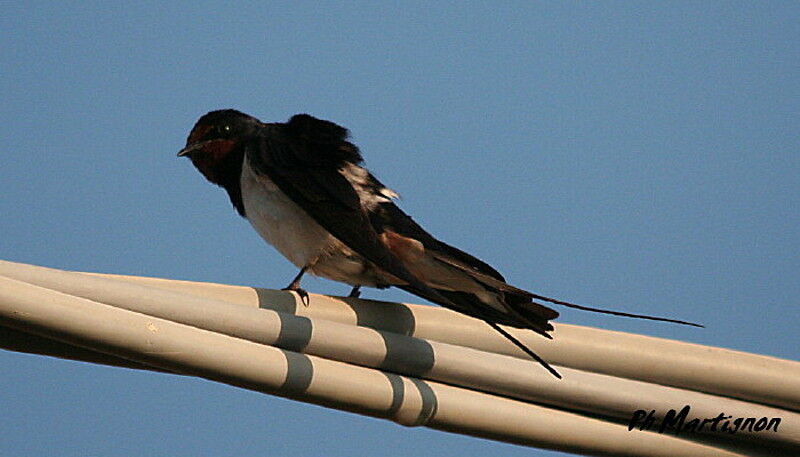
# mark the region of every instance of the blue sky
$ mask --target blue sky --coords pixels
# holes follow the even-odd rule
[[[800,286],[800,7],[794,2],[439,3],[271,2],[267,5],[202,3],[4,2],[0,26],[0,139],[0,258],[60,268],[282,288],[297,272],[234,213],[224,191],[207,184],[188,162],[175,157],[197,117],[212,109],[234,107],[267,121],[280,121],[302,111],[348,126],[374,174],[404,197],[399,204],[435,235],[488,261],[519,287],[581,303],[700,321],[708,326],[700,330],[564,310],[560,321],[701,343],[797,360]],[[501,452],[506,455],[563,455],[422,429],[408,429],[386,422],[272,397],[200,380],[0,352],[1,455],[314,455],[327,448],[331,455],[445,455]],[[303,285],[313,292],[345,294],[347,286],[309,278]],[[419,302],[400,291],[366,290],[364,297]]]

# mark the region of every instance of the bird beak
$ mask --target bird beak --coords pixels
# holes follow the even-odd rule
[[[197,150],[202,148],[207,142],[198,142],[200,143],[195,143],[187,146],[180,151],[179,151],[177,155],[178,157],[182,157],[188,155]]]

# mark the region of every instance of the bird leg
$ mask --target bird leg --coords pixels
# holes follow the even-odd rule
[[[293,291],[297,293],[300,297],[302,302],[305,306],[309,306],[310,300],[308,292],[301,288],[300,285],[303,276],[307,270],[309,266],[304,266],[306,267],[301,268],[299,272],[288,286],[280,290]]]
[[[361,297],[360,296],[361,292],[360,291],[361,286],[359,285],[353,287],[348,297],[355,298]]]

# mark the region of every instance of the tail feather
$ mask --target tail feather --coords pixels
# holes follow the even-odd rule
[[[477,296],[472,293],[434,289],[439,295],[447,299],[446,303],[429,296],[424,292],[410,285],[398,285],[397,287],[459,312],[482,320],[508,340],[527,354],[558,379],[563,378],[554,368],[527,346],[497,324],[529,329],[549,339],[553,338],[546,332],[553,331],[553,326],[547,321],[558,316],[557,312],[544,306],[529,301],[528,304],[535,305],[531,307],[525,307],[523,301],[519,299],[502,302],[510,312],[504,313],[497,309],[482,302]]]
[[[701,328],[705,328],[704,325],[688,321],[654,316],[637,314],[618,311],[595,308],[576,304],[535,294],[530,294],[533,298],[568,307],[581,310],[618,316],[673,323]]]
[[[499,301],[505,307],[506,313],[484,303],[475,295],[471,293],[444,290],[438,289],[439,293],[461,308],[459,311],[479,319],[517,328],[530,329],[547,338],[552,338],[547,332],[552,331],[553,327],[549,320],[554,319],[559,315],[556,311],[529,300],[510,299],[507,295]]]
[[[549,332],[555,329],[549,321],[558,317],[558,312],[534,300],[544,301],[569,307],[595,312],[698,326],[694,323],[659,317],[634,314],[587,307],[535,294],[508,284],[500,273],[474,257],[431,238],[428,242],[445,249],[438,250],[416,240],[391,232],[392,236],[406,242],[411,241],[416,249],[408,255],[399,243],[393,252],[402,259],[410,272],[421,280],[395,285],[405,290],[445,307],[484,321],[511,342],[535,360],[556,377],[562,376],[528,347],[499,325],[531,330],[548,339],[553,339]],[[389,242],[390,249],[394,246]]]
[[[558,379],[563,379],[559,372],[555,370],[552,366],[520,341],[501,327],[495,323],[487,321],[487,324],[498,332],[535,360]]]
[[[528,304],[532,303],[538,306],[543,306],[532,302],[535,299],[576,309],[593,312],[612,315],[672,323],[703,328],[703,325],[687,321],[663,317],[630,313],[620,311],[597,308],[580,305],[532,293],[508,284],[504,281],[478,271],[466,267],[458,262],[443,255],[437,255],[436,260],[465,272],[477,281],[490,288],[496,289],[505,293],[506,297],[518,297],[523,298],[523,303]]]

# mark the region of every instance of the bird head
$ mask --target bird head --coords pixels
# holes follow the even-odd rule
[[[201,173],[211,182],[220,184],[220,168],[233,158],[235,152],[241,152],[245,141],[253,135],[261,124],[259,120],[236,110],[228,109],[209,112],[201,117],[196,123],[188,136],[186,146],[176,154],[180,157],[187,156]]]

